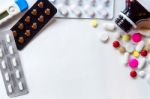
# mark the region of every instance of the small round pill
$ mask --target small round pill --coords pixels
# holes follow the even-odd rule
[[[126,44],[125,47],[127,52],[132,53],[134,50],[135,49],[133,45],[129,43],[130,44]]]
[[[133,58],[134,59],[129,59],[128,64],[132,69],[133,69],[137,68],[139,63],[138,64],[138,60]]]
[[[145,76],[145,71],[139,71],[138,74],[139,77],[144,78]]]
[[[137,76],[137,72],[134,70],[133,69],[130,73],[130,75],[132,78],[136,78]]]
[[[140,54],[138,51],[134,51],[132,55],[137,58],[141,55]]]
[[[38,7],[43,8],[44,7],[44,3],[42,2],[41,1],[38,5]]]
[[[29,17],[31,16],[27,16],[25,20],[26,23],[30,23],[31,18]]]
[[[22,24],[21,22],[18,26],[18,29],[23,30],[24,28],[23,22]]]
[[[113,45],[114,48],[118,48],[120,45],[119,41],[115,41],[114,40]]]
[[[125,34],[122,36],[122,40],[126,42],[130,41],[130,35],[129,34]]]
[[[13,31],[13,35],[15,38],[18,34],[16,31]]]
[[[37,10],[35,9],[33,9],[31,13],[33,15],[37,15]]]
[[[120,47],[119,50],[120,53],[123,54],[127,51],[126,50],[125,47]]]
[[[44,16],[41,15],[38,19],[38,21],[42,23],[43,21],[44,23]]]
[[[31,29],[35,29],[33,30],[37,29],[37,23],[33,23],[31,27],[33,28]]]
[[[30,30],[26,30],[25,34],[27,37],[31,36],[31,34]]]
[[[121,38],[121,34],[119,32],[115,32],[117,33],[114,33],[113,37],[114,35],[114,39],[118,39],[117,40]]]
[[[24,42],[24,38],[23,37],[19,37],[18,42],[21,44],[25,43]]]
[[[51,12],[49,8],[48,7],[45,11],[46,16],[47,15],[50,15],[50,11]]]
[[[96,21],[95,19],[91,21],[91,23],[92,27],[96,28],[98,26],[97,19]]]
[[[132,41],[136,43],[140,42],[142,39],[142,35],[139,33],[134,33],[131,37]]]
[[[106,42],[109,40],[109,36],[108,33],[104,33],[100,36],[100,40],[105,43]]]
[[[148,55],[148,51],[147,50],[143,50],[139,53],[141,53],[141,56],[146,57]]]

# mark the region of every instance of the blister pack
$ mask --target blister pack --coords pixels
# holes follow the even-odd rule
[[[10,97],[14,97],[26,94],[28,93],[28,90],[24,75],[21,63],[19,56],[19,55],[15,42],[12,32],[13,31],[4,31],[0,33],[0,67],[4,82],[6,88],[7,94]]]
[[[112,19],[114,15],[114,2],[116,1],[112,0],[50,0],[57,8],[58,9],[58,13],[57,13],[56,17],[67,18],[90,18],[107,19]]]
[[[37,1],[26,13],[11,29],[13,32],[17,47],[19,50],[23,49],[32,39],[50,20],[57,12],[57,9],[48,1],[50,0],[37,0]]]

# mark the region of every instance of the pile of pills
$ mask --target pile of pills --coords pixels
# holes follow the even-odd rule
[[[51,0],[52,3],[57,7],[58,11],[57,15],[56,16],[56,17],[67,18],[91,18],[108,19],[112,19],[114,15],[114,0]]]
[[[32,39],[50,20],[57,12],[57,9],[48,1],[50,0],[38,0],[26,13],[11,29],[13,32],[17,47],[19,50],[23,49]]]
[[[108,36],[110,35],[106,32],[113,32],[113,39],[115,38],[112,43],[112,46],[120,52],[123,56],[121,61],[123,65],[127,66],[129,67],[131,71],[130,71],[129,75],[131,78],[135,78],[139,77],[145,79],[150,85],[150,74],[149,74],[147,69],[147,65],[149,62],[150,56],[149,51],[150,53],[150,40],[144,36],[143,37],[142,33],[136,31],[132,31],[129,33],[123,33],[116,31],[116,28],[114,24],[110,23],[105,23],[104,27],[105,33],[101,35],[100,40],[104,43],[109,40],[112,36]]]
[[[19,56],[19,55],[15,42],[14,38],[11,31],[5,31],[0,33],[0,67],[3,78],[5,85],[8,96],[13,97],[14,97],[26,94],[28,93],[28,91],[24,75],[21,63]]]

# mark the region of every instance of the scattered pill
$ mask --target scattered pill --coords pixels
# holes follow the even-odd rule
[[[127,51],[126,50],[125,47],[120,47],[119,50],[120,53],[123,54]]]
[[[114,40],[113,45],[114,48],[118,48],[120,45],[119,41],[115,41]]]
[[[106,31],[114,32],[116,30],[116,26],[112,23],[105,23],[103,26]]]
[[[126,42],[130,41],[130,35],[129,34],[125,34],[122,36],[122,40]]]
[[[146,63],[146,59],[145,58],[141,58],[139,61],[138,69],[140,70],[144,68]]]
[[[129,59],[128,64],[132,69],[136,69],[137,68],[139,63],[138,60],[133,58],[134,59]]]
[[[129,43],[125,45],[125,47],[127,52],[132,53],[134,50],[135,49],[133,45]]]
[[[137,45],[135,49],[137,49],[135,50],[139,52],[144,48],[145,44],[144,41],[140,41]]]
[[[138,58],[140,55],[141,54],[137,51],[134,51],[133,54],[134,57]]]
[[[100,40],[104,43],[105,43],[109,40],[109,36],[108,33],[104,33],[100,36]]]
[[[132,78],[136,78],[137,76],[137,72],[134,70],[133,69],[130,73],[130,75]]]
[[[92,27],[96,28],[98,26],[97,19],[96,21],[95,19],[91,21],[91,23]]]
[[[148,55],[148,51],[147,50],[143,50],[139,53],[141,53],[141,56],[146,57]]]
[[[138,76],[142,78],[144,78],[146,74],[145,75],[145,71],[138,71]]]
[[[121,38],[121,34],[119,32],[116,32],[116,34],[115,32],[113,36],[115,37],[113,38],[119,40]]]
[[[142,39],[142,35],[139,33],[134,33],[131,37],[132,41],[136,43],[140,42]]]
[[[122,62],[125,66],[126,64],[127,66],[129,58],[130,54],[127,52],[126,52],[123,57]]]

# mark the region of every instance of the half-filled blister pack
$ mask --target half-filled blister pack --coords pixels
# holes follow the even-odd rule
[[[50,0],[57,8],[58,9],[58,13],[57,13],[56,17],[67,18],[90,18],[107,19],[112,19],[114,15],[114,0]]]
[[[14,97],[26,94],[28,93],[28,90],[24,75],[23,71],[22,66],[19,55],[15,42],[12,32],[13,31],[2,31],[4,32],[0,32],[0,67],[4,82],[8,96],[13,97]]]
[[[13,32],[14,37],[16,42],[17,48],[20,50],[24,48],[32,39],[50,20],[57,12],[57,9],[48,1],[50,0],[38,0],[26,13],[11,29]]]

